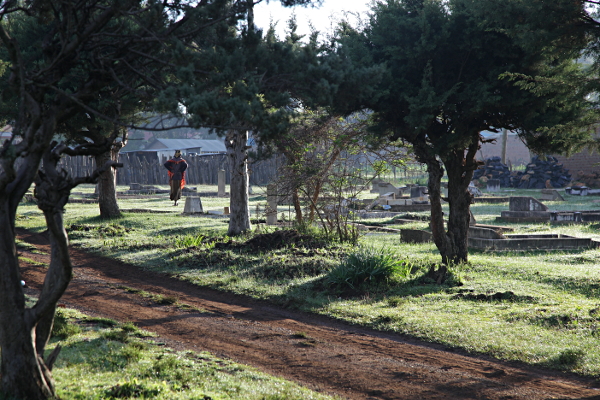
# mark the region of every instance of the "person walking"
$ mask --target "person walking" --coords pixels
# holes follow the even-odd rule
[[[164,165],[168,172],[170,187],[170,200],[174,201],[174,206],[178,206],[178,201],[181,197],[181,192],[185,185],[185,172],[188,166],[187,162],[181,157],[181,150],[176,150],[173,158],[167,161]]]

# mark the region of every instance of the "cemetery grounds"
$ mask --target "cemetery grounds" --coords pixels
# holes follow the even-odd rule
[[[123,218],[107,221],[99,220],[97,204],[84,203],[93,190],[91,185],[75,195],[66,208],[65,221],[73,249],[74,278],[59,310],[59,317],[77,328],[53,340],[66,346],[54,372],[63,398],[98,398],[107,397],[295,399],[340,397],[345,398],[593,398],[600,394],[595,388],[600,368],[600,250],[592,249],[563,252],[536,251],[495,253],[471,252],[469,265],[452,266],[453,277],[443,286],[423,278],[430,265],[440,261],[434,244],[402,244],[397,233],[365,231],[359,246],[392,252],[410,268],[382,283],[347,289],[327,285],[328,277],[357,246],[328,244],[281,230],[294,218],[288,205],[278,208],[282,229],[262,224],[266,195],[255,186],[250,205],[257,231],[245,238],[226,238],[227,219],[219,215],[182,216],[183,204],[174,208],[166,195],[119,197]],[[21,203],[18,212],[19,252],[31,297],[41,283],[47,257],[42,214],[33,203]],[[478,223],[513,227],[518,234],[557,233],[600,240],[600,223],[555,226],[548,223],[511,224],[495,221],[508,204],[473,203],[472,210]],[[552,211],[579,211],[600,209],[600,197],[564,195],[566,202],[545,202]],[[356,221],[394,228],[427,229],[427,211],[409,214],[415,222],[400,225],[390,218]],[[216,187],[198,187],[205,211],[221,212],[229,200],[201,193],[216,193]],[[298,383],[306,388],[233,363],[238,361]],[[518,190],[495,194],[539,197],[539,190]],[[104,359],[92,360],[91,344],[103,346]],[[191,319],[202,321],[192,326]]]

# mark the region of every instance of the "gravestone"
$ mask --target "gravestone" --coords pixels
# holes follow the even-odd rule
[[[470,238],[493,239],[505,239],[505,236],[501,233],[493,229],[481,227],[473,226],[469,226],[468,237]]]
[[[420,230],[414,229],[401,229],[401,241],[408,243],[424,243],[433,241],[433,237],[431,233],[427,231]]]
[[[509,211],[501,211],[501,219],[512,222],[543,222],[550,221],[550,212],[548,211],[548,207],[536,199],[529,197],[515,197],[510,197],[509,206]]]
[[[277,225],[277,207],[278,201],[277,190],[277,186],[274,184],[268,184],[267,187],[267,202],[266,213],[267,225]]]
[[[221,197],[225,197],[226,195],[225,186],[226,178],[225,174],[225,170],[219,170],[218,173],[218,196]]]
[[[379,194],[383,194],[392,192],[392,193],[396,194],[399,192],[397,188],[395,186],[388,182],[381,182],[376,185]]]
[[[192,214],[203,213],[203,209],[202,204],[200,197],[196,196],[187,196],[186,199],[183,214]]]
[[[522,197],[510,197],[509,210],[512,211],[548,211],[548,207],[536,199],[529,197]]]
[[[557,190],[553,189],[542,189],[542,195],[540,196],[540,200],[545,201],[566,201],[563,197]]]
[[[394,206],[403,206],[412,205],[413,203],[414,202],[410,199],[392,199],[387,201],[387,205]]]
[[[427,190],[427,188],[423,186],[414,186],[410,188],[410,197],[413,198],[417,198],[424,197]]]
[[[375,178],[371,181],[372,184],[372,188],[370,192],[371,193],[379,193],[378,185],[381,181],[381,179]]]
[[[487,191],[490,192],[496,192],[500,191],[500,180],[498,179],[489,179],[487,182]]]

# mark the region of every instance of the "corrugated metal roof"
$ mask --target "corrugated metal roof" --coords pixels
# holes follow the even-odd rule
[[[502,137],[502,131],[498,132],[494,132],[485,130],[487,131],[481,131],[480,134],[486,139],[497,139]],[[508,136],[512,136],[517,135],[517,133],[513,131],[508,131]]]
[[[9,125],[7,125],[0,129],[0,138],[10,138],[12,135],[12,127]]]
[[[146,150],[178,150],[201,148],[203,152],[226,152],[225,144],[223,140],[214,140],[192,139],[157,139],[149,145]]]

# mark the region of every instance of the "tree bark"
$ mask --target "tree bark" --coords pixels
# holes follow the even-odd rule
[[[248,193],[249,183],[249,179],[247,161],[248,156],[247,151],[249,147],[247,145],[248,135],[247,131],[232,129],[227,134],[225,138],[225,143],[228,157],[230,164],[231,177],[230,192],[230,217],[228,233],[229,236],[236,236],[248,231],[251,229],[250,218],[249,197]]]
[[[445,164],[448,176],[448,199],[449,205],[448,228],[447,235],[452,246],[442,257],[445,258],[445,262],[460,263],[468,262],[468,234],[470,219],[470,215],[469,211],[472,197],[468,190],[468,186],[472,178],[473,171],[466,170],[465,165],[470,162],[465,158],[463,151],[451,152],[452,157],[446,157]]]
[[[429,178],[428,187],[431,206],[431,228],[434,241],[441,255],[443,264],[463,263],[468,261],[468,233],[470,218],[469,210],[472,199],[468,187],[477,166],[475,159],[476,152],[479,147],[478,135],[474,137],[467,150],[456,150],[446,152],[440,161],[424,149],[415,148],[418,158],[427,164]],[[442,209],[441,182],[444,172],[445,168],[448,178],[448,196],[449,210],[447,230],[445,229],[444,216]],[[429,271],[433,274],[432,278],[441,283],[445,278],[446,271],[435,272]]]
[[[116,191],[116,176],[114,168],[110,168],[100,175],[98,182],[98,197],[100,216],[103,219],[107,219],[120,217],[121,215],[120,209],[118,205]],[[95,156],[96,166],[100,167],[104,165],[109,161],[118,162],[118,155],[121,148],[123,147],[122,142],[118,142],[113,145],[109,151]]]
[[[303,214],[302,210],[301,205],[298,188],[293,188],[292,191],[292,201],[294,208],[296,216],[296,219],[297,223],[301,224],[304,222],[303,219]]]
[[[0,340],[2,347],[2,354],[0,370],[2,386],[2,392],[19,399],[46,399],[55,395],[53,382],[47,379],[44,363],[38,355],[33,338],[33,331],[36,327],[29,318],[24,318],[25,310],[25,297],[20,283],[21,279],[15,243],[14,228],[9,229],[0,229],[0,254],[2,267],[0,271]],[[13,212],[7,206],[8,200],[3,196],[0,200],[0,225],[10,227],[14,218]]]

